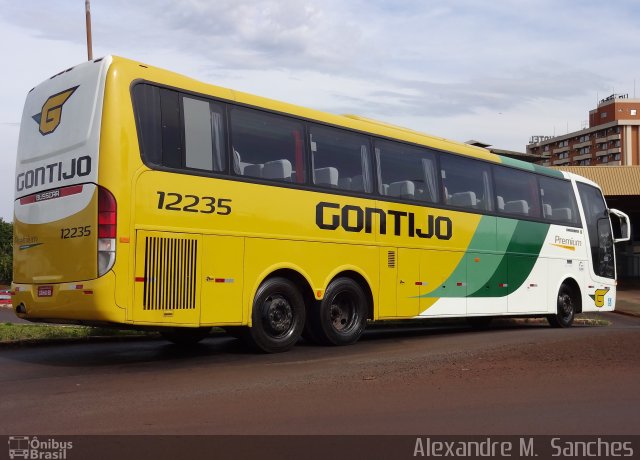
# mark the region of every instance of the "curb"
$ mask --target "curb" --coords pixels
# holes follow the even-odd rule
[[[154,340],[159,340],[160,336],[154,336],[132,335],[130,336],[90,336],[84,337],[62,338],[36,339],[24,339],[0,342],[0,349],[5,348],[14,348],[29,347],[45,345],[61,345],[79,343],[92,343],[115,342],[133,341]]]
[[[633,312],[621,310],[614,310],[613,313],[621,314],[621,315],[633,317],[640,317],[640,312],[636,313],[637,312]]]

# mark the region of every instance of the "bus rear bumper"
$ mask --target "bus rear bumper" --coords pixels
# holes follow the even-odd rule
[[[115,300],[115,276],[112,271],[95,280],[52,284],[26,284],[16,283],[12,284],[12,300],[14,311],[18,317],[26,320],[76,323],[89,322],[125,323],[125,309],[118,307]]]

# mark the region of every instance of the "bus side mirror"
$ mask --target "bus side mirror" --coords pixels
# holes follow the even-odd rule
[[[630,239],[630,223],[628,215],[616,209],[610,209],[609,214],[616,217],[619,222],[619,225],[612,225],[614,232],[614,243],[629,241]]]

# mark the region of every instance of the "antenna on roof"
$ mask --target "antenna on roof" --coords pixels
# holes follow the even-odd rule
[[[90,0],[85,0],[86,25],[87,47],[88,60],[90,61],[93,60],[92,45],[91,21],[90,4]]]

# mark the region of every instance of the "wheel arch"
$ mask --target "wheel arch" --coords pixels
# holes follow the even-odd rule
[[[574,278],[570,276],[566,276],[556,287],[556,293],[559,291],[560,287],[564,284],[568,285],[576,294],[577,307],[575,313],[582,313],[582,301],[583,303],[582,295],[582,291],[580,287],[578,282]]]
[[[273,270],[261,277],[256,287],[253,291],[253,296],[250,300],[251,304],[260,285],[270,278],[279,277],[285,278],[294,284],[299,290],[303,298],[307,313],[315,301],[314,292],[308,277],[295,268],[289,267],[281,267]]]

